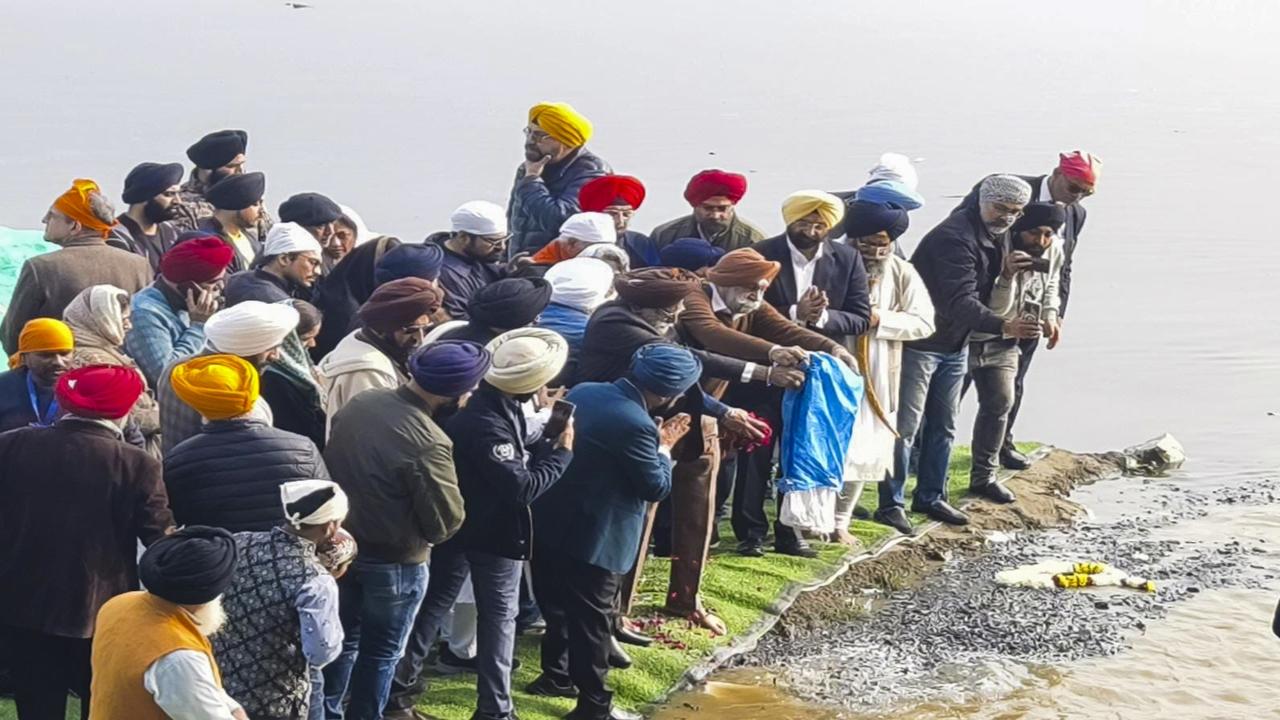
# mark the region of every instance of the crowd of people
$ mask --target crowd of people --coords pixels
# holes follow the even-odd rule
[[[957,526],[969,520],[948,498],[947,475],[962,394],[971,383],[978,399],[969,492],[991,503],[1014,502],[995,470],[1028,466],[1012,439],[1029,365],[1040,343],[1059,344],[1070,289],[1072,261],[1102,163],[1088,152],[1070,151],[1045,175],[990,174],[906,256],[898,243],[922,197],[909,159],[886,153],[854,192],[797,191],[780,202],[785,232],[770,239],[735,210],[748,190],[746,176],[713,168],[695,174],[683,192],[691,211],[644,234],[630,228],[647,188],[588,149],[593,125],[566,103],[541,103],[528,112],[524,151],[506,207],[478,199],[459,205],[446,230],[412,242],[372,232],[355,211],[318,192],[293,195],[267,214],[265,174],[249,170],[244,130],[210,132],[186,150],[192,165],[143,162],[125,176],[121,214],[93,180],[78,179],[47,209],[44,238],[59,249],[26,260],[0,330],[11,368],[0,376],[0,637],[21,720],[62,720],[70,692],[93,719],[417,718],[429,668],[477,674],[475,718],[516,718],[511,688],[516,634],[541,631],[541,672],[526,692],[577,699],[569,719],[629,718],[612,701],[606,674],[631,663],[622,645],[652,642],[628,621],[646,555],[672,558],[665,610],[717,634],[726,627],[699,599],[702,576],[722,518],[729,518],[740,556],[815,556],[810,540],[854,544],[849,523],[858,515],[912,534],[905,493],[909,472],[918,477],[909,510]],[[770,520],[765,507],[788,504],[776,481],[786,393],[806,386],[824,354],[860,377],[856,413],[827,533]],[[867,482],[879,488],[870,514],[859,500]]]

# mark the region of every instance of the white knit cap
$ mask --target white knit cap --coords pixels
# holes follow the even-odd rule
[[[594,244],[599,243],[616,244],[617,238],[614,222],[612,217],[604,213],[594,212],[585,212],[575,214],[566,219],[559,229],[560,236],[575,239],[581,242]]]
[[[515,395],[533,393],[556,377],[564,367],[568,356],[568,345],[566,340],[556,332],[540,328],[525,327],[509,331],[498,336],[489,342],[485,348],[492,356],[491,366],[485,376],[487,382],[503,392]]]
[[[550,302],[566,306],[587,313],[591,313],[608,298],[614,280],[614,270],[606,261],[578,256],[551,266],[544,277],[553,287]]]
[[[282,222],[274,224],[267,234],[262,253],[263,257],[269,257],[293,253],[308,253],[320,256],[323,250],[320,244],[311,233],[299,224],[292,222]]]
[[[464,232],[472,235],[485,236],[506,235],[508,231],[507,219],[505,211],[501,206],[487,201],[469,201],[456,209],[450,217],[452,232]]]
[[[279,346],[287,335],[295,330],[300,318],[298,311],[288,304],[268,303],[250,300],[242,302],[214,313],[205,324],[205,335],[208,346],[220,352],[245,357],[257,355]]]
[[[333,481],[315,479],[285,482],[280,487],[280,496],[286,519],[294,528],[299,528],[303,525],[322,525],[335,520],[341,521],[346,518],[350,506],[346,493]]]

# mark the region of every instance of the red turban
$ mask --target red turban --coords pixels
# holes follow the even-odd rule
[[[747,189],[747,178],[743,175],[716,169],[710,169],[699,172],[689,181],[684,194],[685,199],[693,206],[699,205],[711,197],[726,196],[732,203],[737,204],[745,194]]]
[[[162,256],[160,266],[161,275],[167,280],[173,283],[194,282],[198,283],[211,281],[227,269],[234,256],[234,250],[217,237],[210,235],[186,240],[178,243]]]
[[[98,419],[118,419],[128,415],[145,389],[143,378],[137,370],[117,365],[90,365],[68,371],[61,376],[56,386],[55,395],[60,407],[70,413],[80,417]]]
[[[781,264],[775,261],[768,261],[756,250],[749,248],[741,248],[725,255],[706,272],[707,279],[717,286],[753,288],[771,282],[781,269]]]
[[[1096,184],[1101,172],[1102,161],[1090,153],[1076,150],[1070,153],[1060,154],[1059,170],[1066,176],[1082,181],[1092,186]]]
[[[646,197],[644,185],[635,177],[624,175],[605,175],[591,180],[579,190],[579,204],[582,212],[603,212],[606,207],[617,205],[627,205],[637,210]]]

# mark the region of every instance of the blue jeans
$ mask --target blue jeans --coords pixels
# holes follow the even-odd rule
[[[359,556],[339,583],[341,619],[345,635],[342,652],[338,659],[324,669],[326,717],[332,720],[377,720],[382,717],[396,665],[403,653],[412,623],[424,596],[428,579],[428,569],[425,563],[405,564],[383,562]],[[344,715],[343,695],[350,695]]]
[[[924,428],[919,438],[920,444],[917,484],[914,497],[915,502],[924,505],[939,499],[945,500],[949,465],[954,439],[962,385],[967,371],[967,348],[949,353],[925,352],[906,347],[903,352],[897,423],[899,438],[895,443],[894,470],[889,480],[879,485],[880,509],[905,506],[905,487],[913,446],[923,421]]]

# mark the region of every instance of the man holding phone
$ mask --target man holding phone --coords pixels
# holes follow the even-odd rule
[[[1064,258],[1061,242],[1057,235],[1065,220],[1065,210],[1060,204],[1050,202],[1028,204],[1006,238],[1001,273],[996,279],[987,303],[992,312],[1011,325],[1000,334],[973,333],[969,347],[969,371],[978,396],[978,410],[975,420],[972,444],[973,459],[970,481],[971,487],[986,487],[993,482],[1006,432],[1007,422],[1015,400],[1015,384],[1023,343],[1037,344],[1042,336],[1049,338],[1049,347],[1056,345],[1060,299],[1058,283]]]

